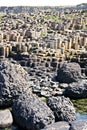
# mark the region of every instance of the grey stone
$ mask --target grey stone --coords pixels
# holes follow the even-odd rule
[[[59,87],[62,89],[66,89],[68,86],[68,84],[66,83],[63,83],[59,84]]]
[[[8,60],[1,60],[0,65],[0,106],[8,106],[12,104],[13,99],[17,98],[18,96],[26,91],[27,91],[31,92],[30,87],[31,82],[30,84],[29,81],[29,76],[28,74],[20,65],[12,63]]]
[[[87,80],[79,80],[81,81],[71,83],[70,85],[69,83],[69,88],[68,86],[64,92],[64,95],[68,97],[77,99],[80,98],[86,98],[87,96]]]
[[[51,94],[51,95],[56,96],[62,96],[63,95],[63,91],[61,90],[53,90]]]
[[[64,121],[59,121],[61,122],[57,122],[45,127],[45,128],[41,130],[69,130],[70,127],[68,123]]]
[[[83,120],[78,120],[71,122],[70,130],[87,130],[87,121]]]
[[[37,96],[25,93],[26,94],[24,94],[20,96],[19,97],[16,101],[15,99],[12,109],[14,118],[17,124],[23,128],[29,130],[38,130],[43,128],[48,125],[52,123],[54,123],[55,118],[54,117],[53,113],[50,109],[46,104],[47,103],[42,102]]]
[[[81,68],[78,63],[73,63],[75,62],[71,63],[65,63],[61,65],[57,72],[57,80],[61,83],[69,83],[78,81],[81,77],[82,78],[81,72]]]
[[[11,110],[5,109],[7,110],[1,110],[0,113],[0,128],[4,128],[12,125],[13,121],[12,115],[10,111]]]
[[[41,96],[50,97],[51,96],[50,92],[46,90],[41,90],[40,96],[41,94]]]
[[[51,97],[47,99],[47,104],[51,109],[54,113],[56,121],[71,121],[76,119],[74,106],[73,105],[69,98],[65,98],[64,96],[59,96],[55,97]]]

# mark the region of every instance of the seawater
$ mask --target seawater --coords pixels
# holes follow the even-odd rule
[[[83,120],[87,120],[87,113],[84,113],[82,114],[78,112],[76,114],[76,119],[78,120],[82,119]]]

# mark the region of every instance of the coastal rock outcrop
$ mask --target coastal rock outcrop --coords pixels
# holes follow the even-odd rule
[[[37,96],[33,95],[30,94],[30,95],[26,93],[26,94],[19,96],[19,98],[18,99],[14,101],[12,109],[14,118],[17,124],[24,129],[31,130],[39,130],[52,123],[54,123],[55,119],[55,118],[52,111],[50,109],[46,104],[47,103],[42,102]]]
[[[66,98],[63,96],[60,97],[60,96],[56,97],[52,97],[48,98],[47,103],[47,104],[51,109],[54,113],[56,121],[71,121],[76,119],[75,114],[75,110],[73,104],[70,100],[69,98]]]
[[[69,97],[73,99],[84,98],[86,98],[87,96],[87,80],[79,80],[81,81],[70,83],[72,84],[68,84],[70,85],[65,89],[64,94],[66,97]]]
[[[81,68],[78,63],[71,62],[73,63],[67,63],[61,64],[59,68],[58,67],[57,76],[57,80],[61,83],[70,83],[78,81],[82,76],[81,73]]]
[[[0,106],[8,106],[12,104],[13,99],[17,98],[18,96],[26,91],[30,91],[29,75],[28,74],[21,66],[15,63],[12,63],[11,61],[4,59],[6,60],[1,60],[0,63]]]

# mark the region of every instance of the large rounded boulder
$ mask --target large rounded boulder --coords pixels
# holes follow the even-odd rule
[[[0,106],[8,106],[12,104],[13,99],[17,98],[18,96],[26,91],[30,91],[29,87],[30,85],[29,80],[29,76],[27,72],[19,65],[14,62],[15,63],[13,63],[8,60],[1,60],[0,63]]]
[[[75,110],[75,109],[72,103],[69,98],[66,98],[63,96],[60,97],[60,96],[56,97],[52,97],[48,98],[47,103],[47,104],[51,109],[54,113],[56,121],[71,121],[76,119]]]
[[[57,80],[61,83],[70,83],[78,81],[81,77],[82,79],[81,72],[81,68],[79,64],[77,63],[73,63],[75,62],[71,63],[65,63],[59,66],[61,67],[58,68],[57,75]]]
[[[54,123],[55,119],[55,118],[52,111],[50,109],[46,104],[47,103],[42,102],[38,97],[34,95],[30,95],[26,93],[20,96],[19,97],[18,99],[14,101],[12,109],[13,115],[14,118],[17,124],[24,129],[31,130],[39,130],[52,123]]]
[[[73,99],[86,98],[87,96],[87,80],[79,80],[81,81],[70,83],[72,84],[68,84],[70,85],[65,89],[64,94],[66,97],[69,97]]]

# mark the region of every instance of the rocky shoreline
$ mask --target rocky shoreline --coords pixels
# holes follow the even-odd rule
[[[36,67],[23,67],[15,61],[7,59],[1,59],[0,64],[0,109],[1,109],[0,113],[0,117],[4,117],[0,119],[0,127],[3,128],[10,126],[15,121],[16,124],[25,130],[41,130],[39,129],[48,130],[54,130],[52,129],[59,130],[86,130],[87,126],[87,121],[81,120],[76,120],[76,115],[74,106],[70,99],[72,99],[87,98],[87,83],[86,76],[83,76],[79,64],[73,62],[71,63],[61,63],[58,68],[56,68],[57,71],[53,70],[53,68],[43,68],[42,66]],[[12,110],[11,112],[7,109],[9,106],[13,109]],[[45,98],[45,102],[41,100]],[[4,108],[3,107],[8,110],[2,110]]]

